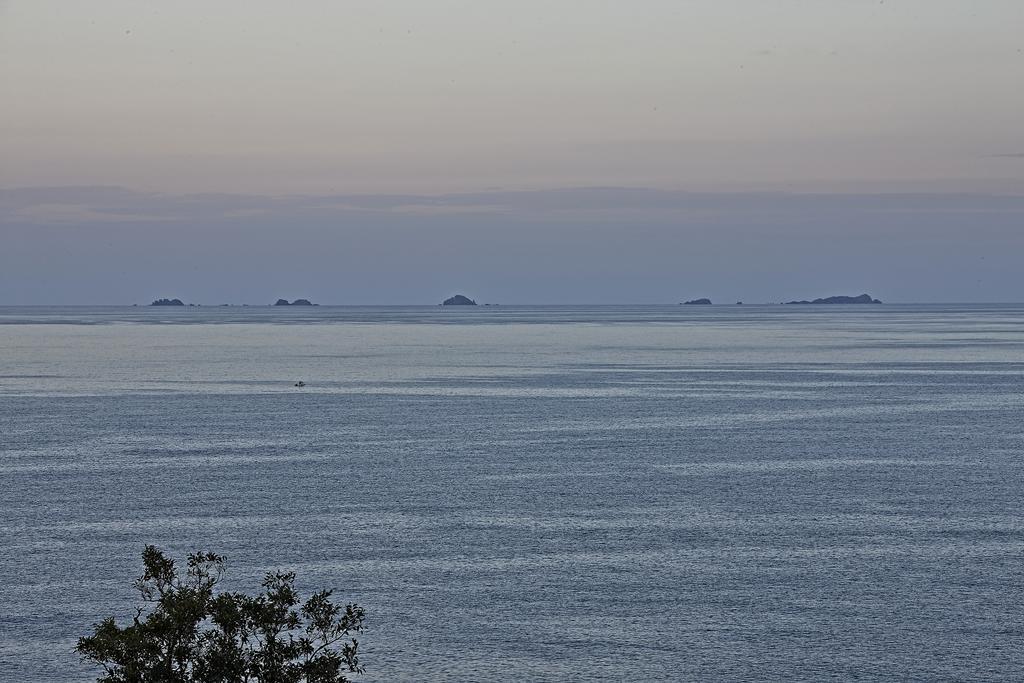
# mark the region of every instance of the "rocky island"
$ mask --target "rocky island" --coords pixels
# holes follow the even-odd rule
[[[694,300],[685,301],[682,305],[711,305],[712,301],[707,298],[692,299]]]
[[[869,295],[865,293],[858,296],[834,296],[815,299],[811,301],[804,300],[787,302],[787,304],[880,304],[883,302],[873,298]]]
[[[185,304],[179,299],[176,298],[172,299],[162,298],[153,301],[149,306],[184,306]]]
[[[289,303],[286,299],[279,299],[275,302],[274,306],[314,306],[318,304],[314,304],[307,299],[301,299],[301,298]]]
[[[461,294],[457,294],[441,302],[445,306],[460,305],[478,305],[475,301]]]

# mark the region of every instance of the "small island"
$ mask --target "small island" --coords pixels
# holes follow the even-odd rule
[[[478,304],[473,300],[461,294],[457,294],[441,302],[443,306],[461,305],[470,305],[474,306]]]
[[[274,306],[314,306],[319,304],[314,304],[307,299],[300,299],[293,300],[293,302],[289,302],[285,299],[279,299],[275,302]]]
[[[699,298],[683,302],[682,305],[711,305],[712,301],[707,298]]]
[[[834,296],[823,298],[819,298],[809,301],[805,300],[785,302],[788,304],[881,304],[882,301],[873,298],[869,295],[865,293],[858,296]]]
[[[153,301],[149,306],[184,306],[185,304],[179,299],[176,298],[172,299],[163,298]]]

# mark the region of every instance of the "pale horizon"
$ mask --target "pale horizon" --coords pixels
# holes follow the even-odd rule
[[[115,185],[143,191],[295,194],[464,192],[496,187],[530,189],[606,185],[694,191],[809,190],[908,184],[924,190],[1024,192],[1024,92],[1017,86],[1024,81],[1024,5],[1008,0],[966,4],[952,0],[826,3],[676,2],[614,3],[372,2],[206,3],[188,0],[167,6],[117,0],[89,3],[9,0],[0,4],[0,74],[7,97],[0,127],[0,186]]]

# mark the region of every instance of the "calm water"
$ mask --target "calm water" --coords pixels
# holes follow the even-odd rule
[[[371,630],[363,638],[369,681],[754,680],[1022,680],[1024,665],[1024,306],[882,306],[861,307],[403,308],[0,308],[0,681],[90,680],[73,651],[74,640],[102,615],[130,616],[141,548],[151,542],[177,555],[205,548],[229,555],[229,587],[253,590],[265,569],[293,568],[306,589],[330,586],[369,609]]]

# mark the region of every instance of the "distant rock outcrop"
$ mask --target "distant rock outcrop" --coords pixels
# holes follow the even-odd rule
[[[278,299],[274,305],[277,306],[314,306],[318,304],[314,304],[307,299],[297,299],[290,303],[284,299]]]
[[[179,299],[176,298],[172,299],[163,298],[153,301],[149,306],[184,306],[185,304]]]
[[[699,299],[690,300],[682,303],[684,305],[711,305],[712,301],[707,298],[697,298]]]
[[[461,294],[457,294],[441,302],[445,306],[460,305],[478,305],[475,301]]]
[[[804,300],[787,302],[787,304],[880,304],[883,302],[873,298],[867,294],[862,294],[858,296],[834,296],[815,299],[811,301]]]

